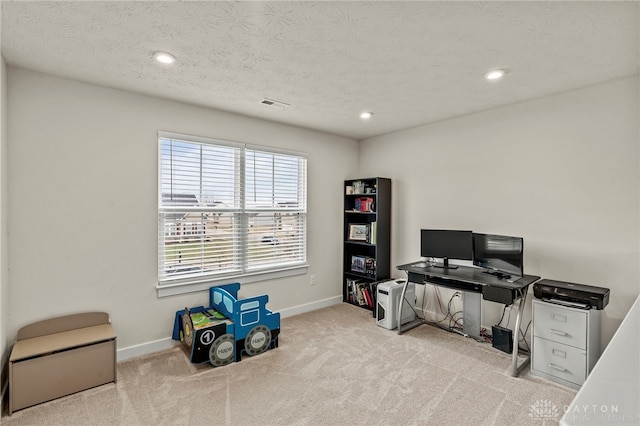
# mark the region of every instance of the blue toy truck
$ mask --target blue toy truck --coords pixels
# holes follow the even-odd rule
[[[234,361],[239,362],[243,352],[249,356],[253,356],[278,346],[278,338],[280,330],[280,314],[272,312],[266,308],[268,296],[264,295],[238,300],[239,283],[234,283],[209,288],[209,308],[199,306],[176,311],[172,339],[181,341],[190,351],[190,359],[192,363],[202,363],[209,362],[214,366],[222,366]]]

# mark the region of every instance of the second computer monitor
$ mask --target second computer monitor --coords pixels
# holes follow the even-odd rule
[[[452,268],[457,268],[457,265],[449,265],[449,259],[469,260],[473,260],[473,252],[472,231],[458,230],[421,229],[421,256],[426,257],[443,258],[443,264],[436,264],[435,267]]]
[[[499,277],[510,277],[510,275],[523,276],[523,237],[517,237],[498,235],[473,233],[473,243],[474,255],[473,264],[480,267],[485,268],[491,273]]]

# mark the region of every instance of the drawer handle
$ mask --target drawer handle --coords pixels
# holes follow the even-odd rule
[[[558,371],[564,372],[569,371],[566,368],[558,366],[554,364],[550,363],[549,366],[550,367]]]
[[[557,335],[562,336],[568,336],[568,333],[561,331],[553,329],[549,329],[550,332]]]

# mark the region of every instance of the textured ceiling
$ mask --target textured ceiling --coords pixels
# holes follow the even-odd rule
[[[167,98],[361,139],[398,130],[636,74],[639,66],[639,3],[631,2],[267,2],[150,2],[2,1],[2,54],[8,64],[97,84]],[[160,50],[171,52],[178,60],[171,68],[153,63],[152,52]],[[484,73],[493,68],[506,68],[508,73],[501,83],[484,82]],[[292,105],[282,111],[258,103],[265,97]],[[357,117],[361,111],[374,111],[373,119],[365,123]]]

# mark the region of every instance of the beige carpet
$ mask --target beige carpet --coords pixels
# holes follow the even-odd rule
[[[545,404],[554,408],[545,419],[545,425],[556,423],[575,394],[573,390],[529,375],[528,371],[515,379],[508,374],[511,357],[485,344],[425,325],[400,335],[376,326],[368,311],[346,304],[331,307],[283,320],[279,348],[254,357],[245,357],[241,362],[218,368],[192,365],[180,347],[120,363],[117,382],[16,412],[10,417],[2,416],[2,425],[199,425],[428,425],[541,425],[543,421],[537,418],[531,406]]]

